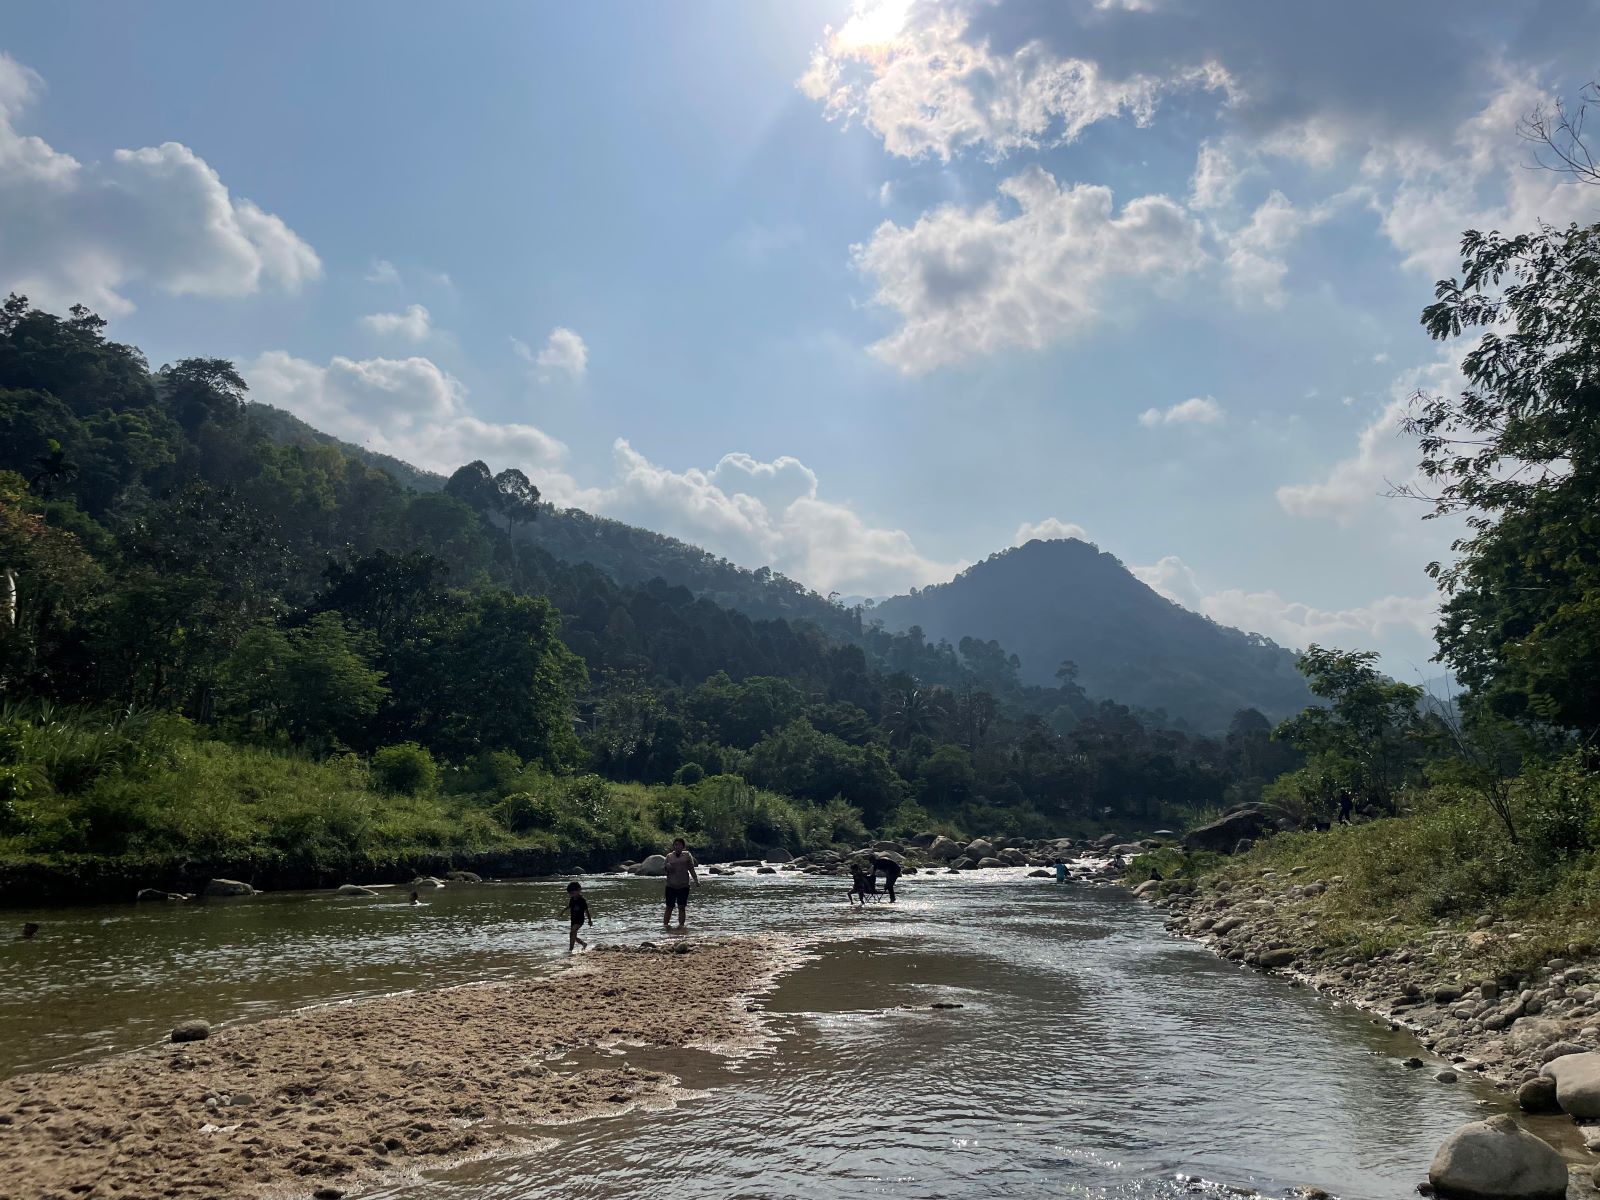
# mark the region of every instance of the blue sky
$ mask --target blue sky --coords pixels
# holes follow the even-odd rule
[[[0,34],[0,282],[52,307],[88,302],[158,363],[194,353],[234,357],[256,393],[335,433],[446,472],[471,457],[526,468],[549,497],[680,535],[752,566],[767,562],[823,591],[879,595],[934,581],[1031,533],[1087,535],[1181,603],[1287,643],[1377,647],[1397,674],[1429,673],[1433,596],[1423,569],[1454,533],[1381,493],[1409,477],[1415,454],[1398,429],[1407,394],[1451,385],[1457,350],[1428,343],[1416,322],[1463,229],[1595,219],[1596,194],[1529,166],[1516,119],[1590,79],[1600,19],[1594,4],[1208,4],[1197,0],[818,0],[814,3],[24,6]]]

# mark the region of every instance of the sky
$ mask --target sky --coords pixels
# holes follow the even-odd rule
[[[1425,569],[1460,531],[1387,492],[1411,479],[1417,454],[1401,425],[1412,394],[1456,388],[1461,345],[1430,343],[1417,322],[1436,280],[1453,272],[1461,231],[1599,220],[1600,192],[1536,167],[1517,122],[1600,73],[1597,3],[1367,2],[1307,6],[1268,0],[837,0],[420,4],[16,5],[0,30],[0,285],[54,310],[87,303],[158,364],[191,355],[232,357],[258,399],[287,408],[326,431],[444,473],[472,459],[525,469],[547,498],[674,534],[749,566],[768,564],[824,593],[882,596],[929,584],[1028,537],[1084,536],[1180,604],[1287,644],[1374,648],[1399,678],[1431,677],[1436,598]]]

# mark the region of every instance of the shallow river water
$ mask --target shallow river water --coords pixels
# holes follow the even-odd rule
[[[627,1051],[630,1062],[671,1071],[697,1092],[670,1112],[631,1114],[538,1131],[543,1149],[463,1165],[369,1195],[384,1200],[515,1200],[623,1196],[1162,1197],[1243,1187],[1273,1193],[1308,1184],[1354,1200],[1408,1196],[1446,1133],[1499,1103],[1476,1083],[1442,1084],[1401,1064],[1415,1043],[1280,979],[1262,977],[1164,933],[1159,914],[1119,890],[1032,880],[1012,870],[903,879],[899,904],[847,910],[842,881],[793,875],[709,879],[694,895],[695,933],[777,931],[818,936],[815,954],[762,1001],[778,1037],[765,1051],[735,1063],[704,1055]],[[44,925],[35,942],[0,942],[0,1075],[88,1059],[155,1041],[181,1017],[245,1021],[308,1004],[529,973],[565,954],[559,882],[444,888],[413,909],[399,891],[378,900],[337,899],[325,893],[199,904],[13,913]],[[659,931],[659,881],[596,877],[587,881],[599,940],[635,941]]]

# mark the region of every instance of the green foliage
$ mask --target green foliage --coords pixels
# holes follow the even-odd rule
[[[414,796],[432,791],[437,781],[438,769],[431,754],[414,741],[382,748],[375,752],[371,761],[372,774],[381,789],[387,792]]]
[[[674,773],[672,782],[676,785],[683,786],[692,786],[702,781],[706,776],[706,771],[700,764],[690,761],[680,766]]]
[[[1600,226],[1573,226],[1510,237],[1469,231],[1462,240],[1462,276],[1440,282],[1422,323],[1438,340],[1484,331],[1461,365],[1467,387],[1457,396],[1424,397],[1409,426],[1420,438],[1422,476],[1438,485],[1433,514],[1463,514],[1472,532],[1454,544],[1455,562],[1429,566],[1447,593],[1437,633],[1444,659],[1475,696],[1503,715],[1581,732],[1592,739],[1600,728],[1600,696],[1593,683],[1600,666],[1600,426],[1595,421],[1594,363],[1600,352],[1600,329],[1592,317],[1600,298]]]

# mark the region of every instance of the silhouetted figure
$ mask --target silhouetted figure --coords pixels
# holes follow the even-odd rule
[[[1353,798],[1348,790],[1341,789],[1337,797],[1339,823],[1346,825],[1350,824],[1353,807]]]
[[[420,906],[421,904],[419,892],[413,891],[410,896],[410,904],[413,906]]]
[[[21,940],[32,940],[40,929],[39,923],[29,921],[23,924],[17,939]]]

